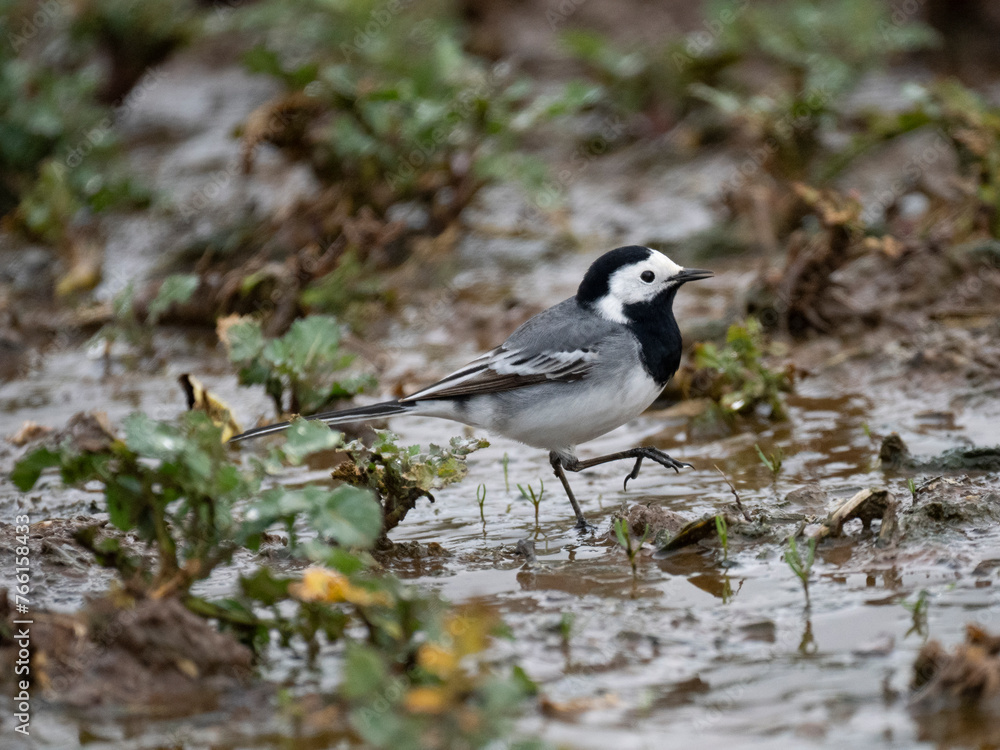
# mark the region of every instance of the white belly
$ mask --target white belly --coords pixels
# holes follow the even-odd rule
[[[611,391],[605,386],[598,389],[580,382],[546,384],[485,396],[472,397],[460,406],[444,401],[422,402],[419,413],[448,418],[488,430],[537,448],[571,455],[575,446],[603,435],[634,419],[650,406],[662,390],[640,367],[622,377],[617,390]]]

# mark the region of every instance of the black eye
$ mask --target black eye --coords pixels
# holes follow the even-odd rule
[[[655,279],[655,274],[651,271],[646,270],[642,273],[640,277],[643,282],[648,283],[652,283]]]

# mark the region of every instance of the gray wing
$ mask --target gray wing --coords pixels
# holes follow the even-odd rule
[[[601,343],[620,328],[579,306],[573,297],[529,319],[515,331],[505,343],[437,382],[402,399],[399,403],[500,392],[546,382],[559,381],[565,382],[584,379],[601,360]]]

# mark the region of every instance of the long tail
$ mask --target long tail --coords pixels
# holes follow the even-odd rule
[[[305,417],[309,420],[320,420],[331,426],[380,418],[404,413],[414,408],[413,404],[401,404],[397,401],[388,401],[371,405],[317,414]],[[290,423],[286,421],[252,429],[231,438],[229,442],[235,442],[267,435],[287,429]]]

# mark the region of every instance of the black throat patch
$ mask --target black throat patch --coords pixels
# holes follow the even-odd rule
[[[672,307],[678,286],[671,286],[649,301],[624,306],[623,311],[628,320],[627,326],[638,339],[641,349],[640,353],[643,365],[648,373],[658,385],[665,386],[679,367],[682,351],[682,342],[679,328],[673,313]]]

